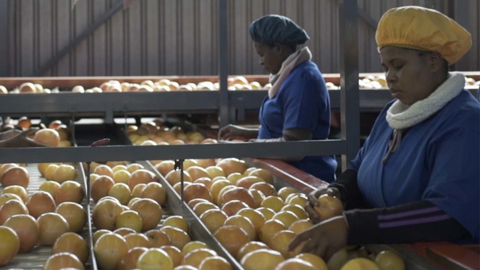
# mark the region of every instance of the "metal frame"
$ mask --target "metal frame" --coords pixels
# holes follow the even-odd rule
[[[346,143],[346,155],[342,155],[342,169],[345,170],[349,161],[354,159],[360,147],[359,104],[359,89],[358,38],[358,13],[357,0],[353,1],[344,1],[340,8],[340,47],[341,69],[341,89],[340,93],[341,115],[341,137]]]
[[[218,26],[219,32],[219,80],[220,84],[219,97],[219,107],[220,127],[224,127],[233,122],[232,118],[230,111],[229,102],[228,79],[228,12],[228,4],[227,0],[218,0],[219,20]]]
[[[358,8],[356,0],[344,1],[340,7],[341,49],[341,75],[340,108],[342,115],[342,141],[320,141],[256,144],[213,145],[163,146],[162,151],[155,147],[111,147],[67,149],[58,148],[52,149],[0,149],[0,162],[12,162],[19,161],[28,162],[65,161],[126,160],[167,159],[229,157],[229,156],[266,158],[292,155],[297,156],[342,154],[344,169],[346,161],[354,158],[359,148],[359,109],[357,28],[358,20]],[[220,59],[219,68],[221,88],[220,93],[210,92],[136,93],[119,93],[85,94],[65,93],[50,95],[3,95],[0,115],[15,114],[59,115],[64,114],[75,116],[104,113],[107,121],[111,123],[115,114],[123,116],[137,113],[142,114],[165,112],[206,112],[219,110],[221,127],[233,122],[232,103],[241,103],[242,97],[236,97],[235,91],[228,91],[227,82],[228,75],[227,0],[219,0],[219,31]],[[119,1],[118,8],[122,6]]]
[[[179,91],[177,92],[157,92],[149,93],[145,92],[133,93],[105,93],[99,94],[87,93],[83,94],[67,92],[63,92],[56,94],[22,94],[0,95],[0,116],[41,116],[45,115],[60,116],[69,116],[73,115],[81,117],[103,117],[107,114],[119,117],[138,115],[158,115],[162,113],[217,113],[219,108],[219,95],[217,91],[198,91],[188,92]],[[236,120],[243,120],[242,118],[247,110],[258,110],[267,94],[266,90],[242,91],[228,91],[229,103],[229,110],[235,110]],[[379,112],[393,99],[390,92],[386,89],[378,90],[363,89],[359,91],[359,112]],[[329,90],[331,111],[341,111],[341,90]],[[472,95],[477,96],[477,89],[467,89]]]
[[[333,155],[342,152],[346,152],[347,148],[345,141],[339,140],[332,140],[328,141],[307,141],[285,142],[259,143],[235,143],[213,144],[185,145],[141,146],[110,146],[94,147],[40,148],[0,148],[0,163],[33,163],[56,162],[83,162],[96,161],[100,162],[111,161],[138,160],[154,160],[197,159],[222,158],[234,157],[241,158],[267,158],[287,156],[302,156]]]

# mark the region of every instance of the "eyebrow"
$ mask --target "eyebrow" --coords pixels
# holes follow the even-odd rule
[[[398,60],[403,61],[403,59],[400,59],[397,57],[394,58],[387,61],[386,62],[392,64],[393,64],[394,61]],[[385,65],[385,63],[383,60],[381,63],[383,65]]]

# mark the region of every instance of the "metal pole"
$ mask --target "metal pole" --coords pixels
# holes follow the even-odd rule
[[[471,1],[459,0],[454,1],[454,20],[458,23],[468,31],[471,31],[470,22],[470,15]],[[454,69],[458,71],[463,71],[470,70],[471,63],[475,59],[471,57],[472,53],[471,49],[465,56],[456,63]]]
[[[342,171],[346,170],[348,162],[356,156],[360,146],[359,110],[359,88],[358,81],[359,75],[358,52],[358,11],[357,0],[349,0],[340,5],[340,36],[341,86],[340,100],[341,108],[341,136],[342,140],[346,140],[346,155],[342,155]]]
[[[8,71],[9,64],[8,66],[9,56],[9,33],[9,0],[0,0],[0,37],[2,41],[0,44],[0,55],[3,59],[3,63],[0,67],[0,77],[8,77],[9,69]]]
[[[228,20],[227,16],[228,10],[228,5],[227,0],[218,0],[219,10],[219,18],[218,22],[219,26],[219,78],[220,85],[219,94],[219,117],[220,127],[223,127],[231,123],[230,119],[229,106],[228,76]]]

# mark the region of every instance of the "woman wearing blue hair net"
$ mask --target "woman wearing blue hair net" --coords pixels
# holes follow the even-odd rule
[[[323,78],[316,64],[311,61],[312,57],[310,50],[304,45],[309,39],[307,32],[287,17],[276,15],[267,15],[253,22],[248,29],[254,43],[255,49],[260,58],[260,63],[270,74],[270,81],[272,86],[260,109],[259,118],[261,125],[259,129],[251,129],[231,125],[219,130],[219,140],[227,140],[237,137],[252,139],[251,141],[264,142],[304,140],[316,140],[327,139],[330,131],[330,104],[328,92]],[[335,172],[337,164],[334,156],[317,156],[315,157],[288,157],[283,160],[304,171],[327,182],[335,181]]]

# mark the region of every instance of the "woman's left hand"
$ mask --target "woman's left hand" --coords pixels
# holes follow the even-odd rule
[[[298,246],[304,242],[305,243],[300,253],[312,253],[322,258],[327,261],[337,252],[347,246],[348,226],[344,216],[338,216],[319,223],[295,237],[289,246],[289,250],[292,251]]]

